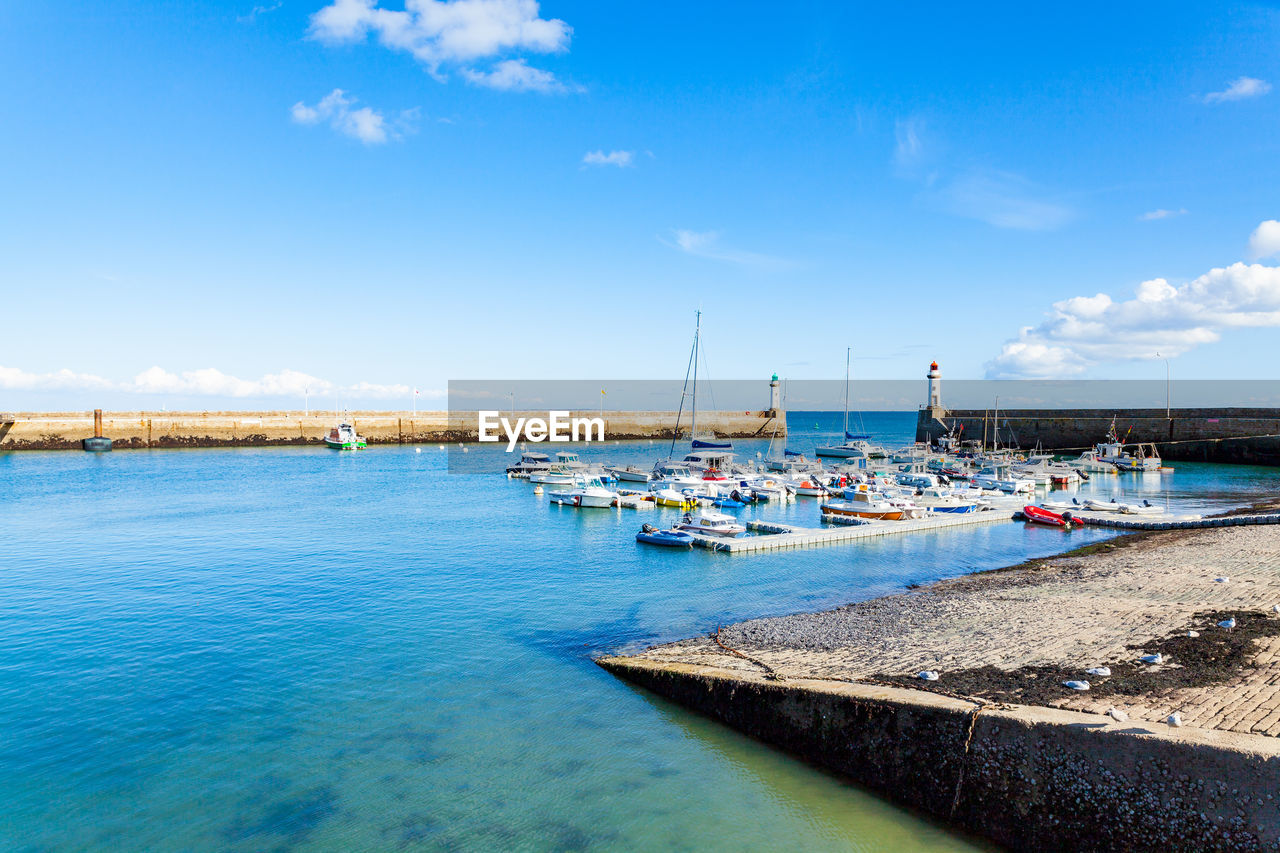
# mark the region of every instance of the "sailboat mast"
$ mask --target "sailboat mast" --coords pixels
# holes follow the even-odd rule
[[[848,440],[849,412],[850,363],[851,351],[851,347],[846,349],[846,383],[844,399],[844,434],[841,440],[843,442]]]
[[[693,379],[692,412],[691,442],[697,438],[697,380],[698,356],[700,332],[700,322],[701,310],[696,311],[696,318],[695,335],[693,347]]]

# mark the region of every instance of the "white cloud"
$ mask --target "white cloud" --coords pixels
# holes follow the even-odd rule
[[[398,119],[390,123],[384,114],[369,107],[352,108],[357,100],[347,96],[344,90],[336,88],[314,106],[310,106],[301,101],[295,103],[291,109],[291,116],[296,123],[312,125],[327,121],[333,129],[368,145],[385,143],[389,138],[400,139],[403,133],[409,131],[419,116],[419,110],[415,108],[401,112]]]
[[[1142,214],[1138,217],[1139,221],[1151,221],[1164,219],[1184,215],[1189,213],[1184,207],[1176,210],[1162,209],[1156,209]]]
[[[247,15],[237,17],[237,21],[241,23],[253,23],[257,17],[273,12],[281,8],[283,4],[283,0],[275,0],[275,2],[254,6]]]
[[[1255,327],[1280,327],[1280,267],[1240,263],[1212,270],[1178,287],[1161,277],[1140,283],[1131,299],[1116,302],[1108,294],[1075,297],[1055,303],[1047,319],[1038,326],[1023,328],[1016,338],[1005,343],[999,355],[985,365],[988,378],[1042,378],[1078,374],[1099,363],[1151,358],[1157,350],[1167,356],[1177,356],[1199,345],[1217,341],[1226,329]],[[1280,241],[1280,224],[1274,232]]]
[[[721,234],[717,231],[698,232],[690,230],[678,229],[673,232],[674,242],[660,237],[660,242],[696,257],[765,269],[780,269],[794,266],[790,261],[765,254],[742,250],[723,246],[720,241]]]
[[[895,122],[895,143],[894,162],[901,167],[910,167],[915,165],[921,158],[923,146],[920,136],[923,125],[922,121],[914,118]]]
[[[1256,78],[1242,76],[1230,82],[1226,89],[1221,91],[1208,93],[1203,98],[1204,103],[1213,103],[1235,101],[1262,96],[1270,92],[1272,87],[1269,82]]]
[[[1280,221],[1274,220],[1268,220],[1261,223],[1249,238],[1249,250],[1251,258],[1258,259],[1280,255]]]
[[[78,373],[65,369],[49,373],[30,373],[17,368],[0,366],[0,390],[74,390],[78,389],[89,390],[108,389],[113,387],[113,383],[101,377],[91,374]]]
[[[531,91],[545,93],[561,93],[570,90],[550,72],[529,66],[523,58],[499,62],[489,71],[479,71],[472,69],[461,69],[461,75],[471,84],[504,91]]]
[[[1065,224],[1074,217],[1074,212],[1064,205],[1043,198],[1044,191],[1023,177],[1007,172],[988,170],[967,173],[942,185],[935,193],[935,199],[943,208],[956,215],[979,220],[1000,228],[1023,230],[1053,230]]]
[[[537,0],[406,0],[403,10],[382,9],[375,0],[336,0],[311,16],[310,36],[328,43],[360,41],[372,33],[388,48],[409,52],[439,78],[444,65],[464,66],[512,52],[555,53],[566,51],[573,29],[562,20],[541,18]],[[465,66],[461,72],[471,83],[512,91],[560,92],[568,89],[550,72],[530,67],[521,59],[506,59],[484,72]]]
[[[634,152],[625,150],[616,150],[605,153],[602,149],[585,153],[581,161],[585,165],[601,166],[610,165],[621,168],[633,166]]]
[[[265,397],[300,397],[307,393],[314,397],[334,396],[358,399],[392,399],[408,397],[412,389],[404,384],[377,384],[363,381],[345,386],[298,371],[285,370],[253,380],[242,379],[213,368],[207,368],[176,373],[154,366],[125,381],[112,381],[95,375],[63,370],[45,374],[27,372],[17,368],[0,366],[0,390],[41,391],[108,391],[147,395],[244,398]],[[419,396],[438,397],[444,392],[424,391]]]

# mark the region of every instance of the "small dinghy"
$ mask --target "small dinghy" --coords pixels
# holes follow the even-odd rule
[[[1073,519],[1068,515],[1061,515],[1038,506],[1028,505],[1023,508],[1024,518],[1029,522],[1068,529],[1072,527]]]
[[[650,524],[644,524],[634,539],[639,543],[671,547],[679,547],[690,548],[694,543],[693,535],[680,530],[661,530]]]
[[[1091,499],[1085,502],[1085,508],[1091,511],[1100,512],[1123,512],[1123,505],[1113,499],[1109,502]]]
[[[715,497],[708,500],[711,505],[721,508],[732,508],[736,509],[745,507],[746,503],[735,499],[731,497]]]

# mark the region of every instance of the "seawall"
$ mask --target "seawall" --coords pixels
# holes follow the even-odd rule
[[[981,440],[991,446],[999,430],[1000,445],[1031,449],[1038,444],[1046,450],[1083,451],[1104,440],[1114,417],[1117,433],[1127,443],[1156,443],[1162,457],[1171,460],[1225,462],[1280,466],[1280,408],[1171,409],[1077,409],[1000,410],[998,414],[993,410],[955,410],[925,407],[919,410],[916,441],[930,441],[950,432],[964,440]]]
[[[1041,707],[996,705],[894,687],[821,680],[772,680],[765,674],[635,658],[605,658],[599,663],[613,674],[846,777],[897,802],[1018,850],[1107,849],[1185,851],[1274,849],[1280,840],[1280,806],[1272,792],[1280,792],[1280,741],[1263,736],[1115,721],[1098,715]]]
[[[372,444],[477,442],[477,418],[474,412],[202,412],[105,412],[102,431],[116,449],[240,446],[319,445],[329,430],[341,420],[349,422]],[[0,451],[80,449],[82,440],[95,434],[92,412],[0,414]],[[786,435],[785,418],[770,412],[700,412],[699,423],[725,438],[765,438]],[[676,421],[675,412],[603,412],[606,439],[623,440],[672,437]],[[572,412],[575,417],[601,417],[599,411]],[[515,416],[547,416],[544,412],[515,412]],[[687,432],[688,414],[681,423],[681,433]]]
[[[1009,847],[1024,850],[1280,850],[1280,592],[1280,525],[1260,525],[1140,533],[1000,570],[961,576],[823,612],[759,618],[599,663],[617,675],[906,804]]]

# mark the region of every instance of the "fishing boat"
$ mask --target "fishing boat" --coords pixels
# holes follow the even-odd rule
[[[679,524],[675,525],[675,529],[708,535],[730,538],[738,536],[746,532],[746,527],[740,523],[733,517],[725,514],[703,509],[696,515],[687,513]]]
[[[729,479],[733,463],[734,453],[720,449],[709,450],[704,449],[698,449],[685,456],[682,461],[690,470],[699,475],[703,481],[723,481]],[[695,446],[701,442],[694,442]]]
[[[1133,445],[1134,452],[1127,451],[1116,430],[1115,418],[1113,418],[1105,440],[1094,447],[1096,458],[1113,465],[1119,471],[1139,471],[1158,470],[1162,463],[1155,444],[1149,443]]]
[[[1064,464],[1076,470],[1088,473],[1115,473],[1118,469],[1114,464],[1099,457],[1098,450],[1087,450],[1075,459],[1067,460]]]
[[[617,493],[605,487],[598,477],[587,477],[582,479],[578,485],[566,491],[553,492],[550,496],[551,501],[560,504],[591,508],[607,508],[613,506],[618,497]]]
[[[650,524],[644,524],[634,539],[639,543],[670,547],[692,548],[695,538],[690,534],[679,529],[661,530]]]
[[[353,425],[346,423],[341,423],[331,429],[324,439],[327,446],[333,449],[342,450],[354,450],[366,448],[367,444],[365,438],[357,434]]]
[[[1072,526],[1072,519],[1046,509],[1032,505],[1028,505],[1023,508],[1023,516],[1029,522],[1068,529]]]

